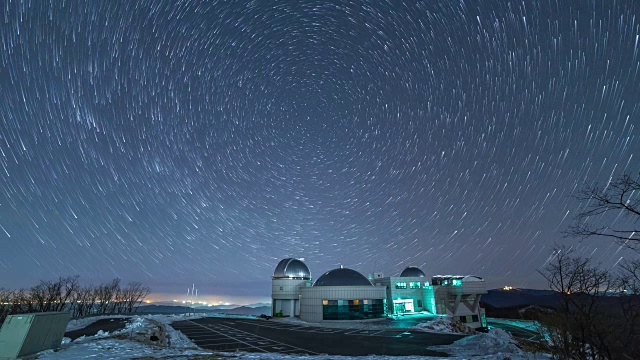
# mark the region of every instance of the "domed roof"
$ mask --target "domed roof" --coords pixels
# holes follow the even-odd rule
[[[341,268],[334,269],[327,272],[320,276],[316,281],[313,286],[373,286],[369,280],[365,276],[354,270],[346,268],[341,267]]]
[[[410,266],[406,268],[405,268],[400,275],[400,277],[426,277],[425,273],[419,268],[415,266]]]
[[[307,280],[311,279],[311,275],[310,271],[306,265],[301,260],[293,258],[287,258],[280,261],[277,266],[274,272],[273,278],[285,278],[302,279]]]

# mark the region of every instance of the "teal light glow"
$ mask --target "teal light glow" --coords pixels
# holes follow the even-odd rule
[[[396,282],[395,286],[397,290],[398,289],[406,289],[407,287],[407,283],[405,282]]]

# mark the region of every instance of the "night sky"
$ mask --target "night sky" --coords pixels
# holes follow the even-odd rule
[[[418,265],[428,274],[475,274],[485,277],[491,286],[545,287],[536,270],[546,262],[555,243],[577,244],[578,252],[610,267],[631,254],[608,241],[596,239],[579,243],[562,236],[579,207],[570,195],[586,183],[604,182],[625,172],[637,175],[640,165],[640,2],[635,0],[451,1],[80,1],[2,1],[0,15],[0,288],[30,287],[42,279],[79,274],[85,284],[118,277],[151,286],[156,300],[185,294],[193,282],[209,299],[250,302],[269,298],[271,273],[282,257],[304,257],[314,277],[341,264],[366,274],[377,270],[393,276],[409,265]]]

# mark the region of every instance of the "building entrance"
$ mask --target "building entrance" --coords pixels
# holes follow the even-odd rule
[[[411,299],[395,299],[397,300],[393,300],[394,308],[394,313],[398,313],[415,312],[414,307],[413,300]]]

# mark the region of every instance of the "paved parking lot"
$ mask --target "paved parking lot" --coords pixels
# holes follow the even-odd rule
[[[222,318],[201,318],[203,319],[181,321],[172,323],[173,328],[182,332],[199,346],[206,349],[220,351],[237,351],[296,354],[321,354],[358,356],[373,355],[413,355],[446,356],[444,353],[428,350],[428,346],[450,344],[464,336],[458,335],[425,333],[390,329],[386,330],[376,330],[329,328],[310,325],[300,325],[271,320]]]

